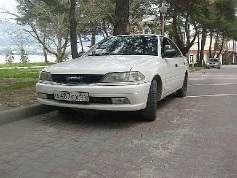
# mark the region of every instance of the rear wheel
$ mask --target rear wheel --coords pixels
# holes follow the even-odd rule
[[[156,80],[152,80],[149,92],[147,101],[147,105],[146,108],[141,111],[142,112],[142,116],[144,120],[148,121],[152,121],[156,120],[157,101],[157,82]]]
[[[185,97],[187,93],[187,89],[188,75],[186,74],[184,79],[182,88],[176,91],[176,95],[179,97]]]

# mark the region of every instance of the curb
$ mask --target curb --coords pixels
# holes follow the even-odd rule
[[[50,112],[55,110],[55,107],[51,106],[44,105],[40,104],[34,104],[32,105],[20,108],[10,109],[11,110],[1,111],[0,114],[0,125],[2,125],[10,123],[16,121],[22,120],[27,118],[32,117],[43,114]]]

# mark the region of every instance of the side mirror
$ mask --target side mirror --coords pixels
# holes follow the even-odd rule
[[[167,49],[166,51],[165,49],[164,57],[166,57],[170,58],[175,57],[177,53],[175,49]]]
[[[79,51],[79,57],[81,57],[84,53],[85,55],[85,51],[81,51],[80,53]]]

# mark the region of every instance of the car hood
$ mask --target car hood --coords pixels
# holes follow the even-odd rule
[[[104,74],[110,72],[116,72],[129,71],[134,67],[147,61],[154,57],[155,56],[139,55],[110,55],[106,56],[92,56],[82,57],[74,59],[64,62],[53,65],[45,69],[45,70],[50,72],[53,74],[74,74],[78,73],[83,74]]]

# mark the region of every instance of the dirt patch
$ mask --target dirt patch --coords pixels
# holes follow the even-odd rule
[[[32,87],[27,87],[19,89],[9,90],[4,91],[0,91],[0,111],[6,110],[14,108],[27,106],[32,104],[37,103],[37,98],[35,86],[30,86]],[[2,87],[10,85],[16,83],[27,81],[34,81],[34,79],[1,79],[0,82],[0,87]]]

